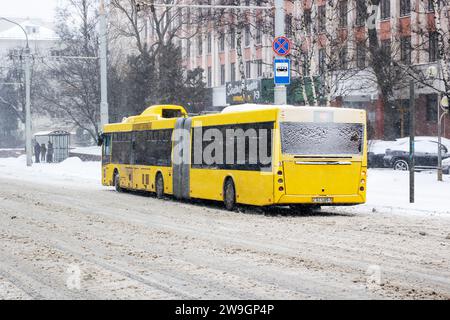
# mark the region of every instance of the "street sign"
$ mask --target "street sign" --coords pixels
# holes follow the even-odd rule
[[[288,55],[291,49],[291,45],[289,39],[283,36],[279,36],[274,39],[272,46],[274,53],[279,56],[284,56]]]
[[[290,75],[291,71],[290,60],[285,58],[282,58],[278,59],[274,59],[274,81],[275,85],[286,85],[290,84]]]

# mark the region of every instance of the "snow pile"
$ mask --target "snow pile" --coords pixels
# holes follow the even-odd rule
[[[96,155],[101,156],[102,153],[101,146],[91,146],[87,147],[79,147],[71,149],[70,148],[70,153],[79,154]]]
[[[31,182],[35,181],[39,183],[57,185],[72,184],[81,185],[100,186],[101,182],[101,162],[84,162],[76,157],[71,157],[60,163],[35,163],[30,167],[26,167],[26,154],[16,158],[0,158],[0,176],[19,180],[23,180]]]
[[[375,212],[399,214],[450,214],[450,204],[449,200],[450,190],[450,176],[444,175],[443,182],[438,182],[436,171],[429,171],[419,172],[415,174],[415,204],[409,204],[409,172],[380,169],[369,169],[367,184],[367,200],[366,204],[354,207],[345,208],[336,208],[340,211],[353,212]]]

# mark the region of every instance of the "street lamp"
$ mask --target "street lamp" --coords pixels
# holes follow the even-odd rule
[[[26,147],[25,145],[26,151],[27,166],[32,166],[32,156],[31,133],[31,118],[30,95],[30,52],[28,39],[28,35],[24,28],[20,24],[16,22],[0,16],[0,20],[4,20],[20,27],[20,29],[24,32],[26,40],[26,47],[24,53],[25,67],[24,65],[25,79],[26,101],[25,111],[26,111],[25,119]]]

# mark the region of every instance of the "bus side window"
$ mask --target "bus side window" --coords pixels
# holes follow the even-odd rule
[[[111,155],[111,136],[110,134],[106,134],[104,138],[104,155],[108,156]]]

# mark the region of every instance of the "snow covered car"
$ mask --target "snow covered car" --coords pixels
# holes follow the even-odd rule
[[[438,148],[438,142],[431,140],[415,140],[415,165],[417,169],[433,169],[437,167],[438,161],[438,156],[437,152]],[[383,158],[384,166],[392,168],[395,170],[409,170],[409,139],[403,137],[399,143],[386,150],[385,156]],[[450,158],[450,154],[448,152],[448,148],[443,144],[441,144],[441,149],[442,159]]]
[[[450,174],[450,158],[449,158],[442,160],[443,173],[446,174]]]

